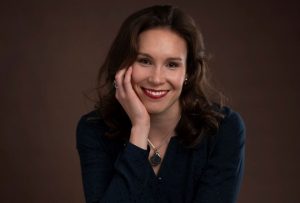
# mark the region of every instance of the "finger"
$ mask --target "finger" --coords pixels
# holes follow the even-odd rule
[[[124,87],[124,89],[126,93],[132,93],[133,90],[131,82],[132,71],[132,67],[129,67],[126,72],[124,78],[124,83],[123,81]]]
[[[116,96],[124,98],[125,97],[125,93],[123,85],[123,82],[126,69],[122,69],[118,71],[115,77],[115,82],[117,87],[116,90]]]

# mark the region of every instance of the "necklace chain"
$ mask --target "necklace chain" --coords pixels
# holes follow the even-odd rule
[[[149,140],[149,137],[147,140],[152,149],[156,152],[162,147],[164,143],[167,139],[169,136],[165,136],[159,146],[155,147],[153,143]]]
[[[153,150],[154,150],[154,154],[150,157],[150,162],[153,167],[154,167],[160,164],[162,160],[161,156],[158,150],[159,150],[160,147],[163,146],[164,142],[165,144],[166,138],[170,137],[172,136],[167,136],[165,137],[164,137],[162,142],[161,143],[158,147],[155,147],[152,142],[148,139],[147,138],[148,143]]]
[[[150,146],[154,151],[154,152],[158,152],[159,148],[161,148],[168,137],[172,137],[170,136],[171,134],[170,132],[170,134],[164,137],[161,142],[159,146],[157,147],[156,148],[152,142],[151,142],[149,138],[147,138],[147,141]],[[181,118],[181,114],[177,122],[178,123]]]
[[[168,134],[164,137],[159,145],[160,146],[155,147],[153,143],[151,142],[149,138],[147,138],[147,141],[151,148],[153,149],[154,153],[150,158],[150,161],[151,165],[155,167],[156,166],[160,164],[161,164],[162,159],[160,154],[158,150],[162,147],[165,142],[166,142],[167,138],[170,138],[172,134],[173,130],[172,132]],[[177,122],[177,124],[180,119],[182,117],[180,116]]]

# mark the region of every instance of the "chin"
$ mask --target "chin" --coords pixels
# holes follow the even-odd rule
[[[146,106],[146,109],[149,114],[154,114],[152,115],[159,114],[160,114],[164,112],[164,110],[163,109],[151,108],[147,108]]]
[[[156,115],[160,114],[163,115],[163,114],[168,112],[171,111],[176,110],[173,107],[173,105],[169,105],[171,106],[164,104],[160,104],[156,103],[158,104],[145,104],[146,109],[149,114]]]

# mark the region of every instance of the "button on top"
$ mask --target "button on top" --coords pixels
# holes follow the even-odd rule
[[[161,181],[162,181],[162,177],[158,177],[158,180]]]

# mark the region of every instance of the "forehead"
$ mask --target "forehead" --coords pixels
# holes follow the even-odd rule
[[[154,56],[179,57],[183,58],[182,57],[186,58],[187,52],[187,46],[185,40],[175,32],[167,28],[157,28],[153,29],[147,30],[141,33],[138,38],[138,52],[141,52],[149,54]]]

